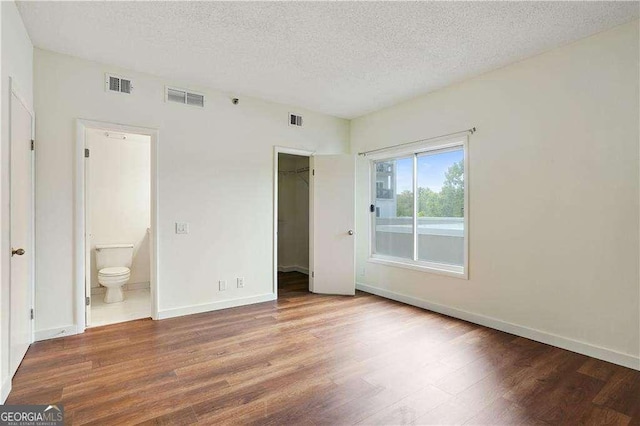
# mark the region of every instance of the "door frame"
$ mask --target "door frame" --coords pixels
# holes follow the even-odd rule
[[[85,165],[86,129],[95,129],[116,132],[140,134],[150,136],[150,153],[151,173],[150,177],[151,191],[151,220],[150,227],[151,231],[150,270],[151,316],[153,320],[158,320],[159,290],[159,276],[158,261],[159,257],[158,232],[158,153],[159,133],[157,129],[83,119],[76,119],[75,176],[74,242],[75,244],[74,255],[75,306],[75,319],[78,333],[83,333],[86,329],[85,277],[88,272],[85,265],[86,247],[86,223],[85,216],[87,211],[85,195],[86,188]]]
[[[273,173],[273,275],[272,279],[273,293],[276,300],[278,296],[277,276],[278,272],[278,191],[279,155],[280,153],[300,156],[305,157],[312,157],[315,153],[315,151],[279,146],[274,146]],[[309,258],[311,262],[313,251],[313,242],[310,238],[309,245]],[[309,200],[311,204],[311,176],[309,182]],[[310,217],[309,224],[310,226],[309,231],[311,237],[311,209],[309,212]],[[310,269],[309,274],[313,273]],[[311,287],[311,279],[310,284]]]
[[[11,243],[12,239],[11,230],[12,226],[11,207],[11,191],[12,177],[11,152],[12,148],[11,138],[12,130],[11,126],[12,110],[12,95],[17,98],[31,116],[31,140],[35,140],[35,113],[33,108],[16,83],[13,77],[9,77],[9,102],[8,121],[7,125],[9,133],[8,155],[9,207],[8,215],[9,219],[9,249],[11,249]],[[32,252],[29,266],[30,270],[31,309],[33,309],[35,317],[35,253],[36,255],[35,243],[35,150],[31,150],[31,200],[31,239],[30,243]],[[9,342],[11,342],[11,282],[12,270],[10,256],[9,258],[9,299],[8,332]],[[35,319],[31,319],[30,343],[35,342]],[[11,367],[11,350],[9,345],[8,362]]]

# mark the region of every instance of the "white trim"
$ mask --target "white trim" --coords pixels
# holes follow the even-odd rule
[[[419,206],[418,199],[419,195],[417,179],[418,173],[418,155],[414,154],[412,158],[412,190],[414,195],[413,200],[414,200],[413,207],[412,233],[413,245],[412,250],[413,262],[417,262],[419,254],[418,251],[419,234],[418,229],[418,212]],[[397,189],[396,192],[396,204],[397,202]]]
[[[35,341],[39,341],[69,336],[73,335],[78,334],[78,327],[75,325],[68,325],[66,326],[53,328],[44,330],[40,330],[35,333]]]
[[[273,244],[272,248],[273,254],[273,275],[272,290],[275,297],[277,299],[278,288],[277,287],[278,260],[277,256],[278,250],[278,179],[279,162],[278,158],[280,153],[309,157],[313,156],[315,152],[300,149],[278,146],[274,146],[273,171]],[[313,259],[313,245],[310,239],[309,250],[309,259]],[[311,190],[310,192],[310,202],[311,204]],[[310,290],[312,284],[310,279]],[[309,214],[311,215],[311,209]]]
[[[150,282],[138,282],[136,283],[128,283],[123,286],[122,285],[123,291],[129,291],[145,289],[150,289]],[[101,295],[106,293],[106,288],[100,285],[97,287],[91,287],[91,295]]]
[[[76,126],[75,192],[74,225],[74,240],[75,248],[74,252],[75,270],[74,278],[75,286],[75,320],[78,332],[83,333],[86,327],[85,316],[85,181],[85,165],[84,150],[86,145],[85,140],[85,130],[92,129],[138,134],[150,136],[151,140],[150,148],[151,158],[151,222],[150,226],[151,252],[151,279],[150,283],[151,299],[151,315],[152,319],[158,319],[159,303],[159,275],[158,271],[159,259],[159,245],[157,240],[158,230],[158,157],[159,131],[155,129],[112,123],[81,119],[77,119]]]
[[[443,265],[417,260],[418,233],[417,224],[417,202],[414,202],[413,229],[413,259],[402,259],[379,255],[375,253],[375,212],[369,212],[369,244],[367,261],[397,267],[446,275],[469,280],[469,218],[470,214],[469,207],[469,140],[468,135],[449,136],[423,142],[418,141],[414,144],[395,148],[367,156],[369,160],[369,205],[376,204],[377,189],[375,184],[374,167],[375,162],[413,156],[413,189],[414,197],[416,201],[418,196],[417,185],[417,158],[419,154],[437,153],[462,147],[464,167],[464,213],[463,217],[464,223],[463,265],[460,267]]]
[[[466,280],[468,279],[464,272],[462,267],[431,263],[422,262],[399,258],[387,257],[375,254],[368,258],[366,262],[401,268],[414,270],[448,276]]]
[[[164,319],[219,310],[224,309],[231,308],[253,304],[273,301],[277,299],[277,295],[274,293],[268,293],[268,294],[225,300],[211,303],[196,305],[192,305],[164,310],[158,312],[158,319]]]
[[[366,158],[371,161],[378,161],[388,159],[390,159],[408,154],[413,154],[436,150],[451,148],[464,143],[468,142],[468,132],[464,130],[463,134],[457,134],[441,137],[434,139],[428,139],[414,142],[408,145],[403,145],[386,149],[375,153],[367,154]]]
[[[12,387],[12,382],[11,378],[7,376],[4,380],[0,389],[0,404],[4,404],[11,391]]]
[[[125,291],[129,291],[145,289],[150,289],[150,282],[131,282],[123,286],[123,290]]]
[[[463,145],[463,158],[464,162],[463,166],[464,180],[464,202],[463,204],[464,212],[463,216],[464,220],[464,244],[463,249],[464,253],[463,256],[464,278],[469,280],[469,269],[470,261],[469,256],[470,238],[470,213],[469,190],[471,180],[469,155],[469,134],[464,136]]]
[[[356,288],[362,291],[452,317],[457,318],[494,329],[512,334],[599,359],[636,370],[640,370],[640,357],[620,352],[539,330],[511,323],[490,317],[431,302],[411,296],[402,294],[361,283],[356,283]]]
[[[314,155],[315,151],[304,150],[302,149],[292,148],[280,146],[274,146],[274,153],[277,154],[279,153],[295,155],[302,156],[310,157]],[[276,154],[276,159],[277,159],[277,155]]]
[[[309,268],[296,265],[293,265],[289,266],[278,266],[278,272],[298,272],[304,274],[309,275]]]
[[[123,286],[123,291],[130,291],[143,290],[150,289],[150,282],[136,282],[134,283],[127,283],[127,284]]]

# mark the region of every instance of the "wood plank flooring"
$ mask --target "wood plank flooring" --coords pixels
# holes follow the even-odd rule
[[[33,344],[15,377],[7,404],[64,404],[66,424],[147,424],[151,425],[222,424],[327,425],[370,424],[640,424],[640,372],[360,292],[354,297],[310,295],[307,291],[307,277],[297,273],[280,274],[280,297],[278,301],[160,321],[141,320],[91,329],[83,334]]]

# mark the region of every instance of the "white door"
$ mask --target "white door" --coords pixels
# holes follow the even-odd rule
[[[355,295],[355,157],[351,155],[317,155],[311,157],[311,166],[312,172],[310,190],[310,269],[312,273],[310,280],[310,291],[316,293],[350,295]]]
[[[14,375],[24,356],[32,340],[32,321],[31,317],[32,301],[32,258],[33,254],[32,239],[32,214],[33,210],[32,199],[32,152],[31,148],[32,130],[32,115],[16,95],[12,93],[11,97],[10,112],[11,116],[10,125],[10,234],[12,254],[11,260],[10,303],[10,376]]]

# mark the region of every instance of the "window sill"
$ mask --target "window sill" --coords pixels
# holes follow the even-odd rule
[[[468,275],[463,266],[461,267],[439,264],[431,263],[432,264],[414,262],[410,260],[397,258],[377,256],[373,255],[368,258],[367,262],[395,267],[414,270],[448,276],[468,280]]]

